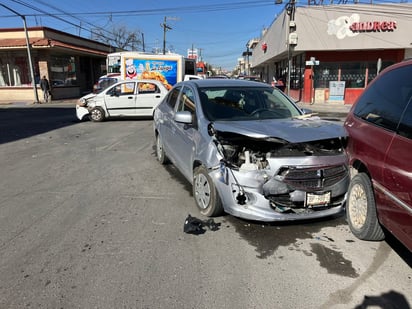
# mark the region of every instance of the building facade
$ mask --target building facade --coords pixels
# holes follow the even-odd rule
[[[54,99],[75,98],[87,92],[91,92],[94,84],[100,76],[104,74],[106,69],[106,55],[114,50],[108,45],[45,27],[32,27],[27,30],[32,65],[30,67],[26,37],[26,31],[22,28],[0,29],[0,98],[12,101],[20,100],[25,101],[35,100],[35,92],[40,97],[39,81],[41,77],[46,76],[52,87],[52,95]],[[36,87],[33,87],[31,70],[33,70]]]
[[[381,70],[390,65],[412,56],[412,39],[410,32],[412,25],[412,5],[407,3],[378,5],[372,4],[334,5],[314,5],[303,7],[293,7],[293,10],[284,10],[263,33],[259,42],[253,50],[253,54],[250,59],[252,71],[268,82],[281,79],[287,84],[287,90],[290,96],[299,101],[310,103],[319,102],[353,104],[366,86]]]

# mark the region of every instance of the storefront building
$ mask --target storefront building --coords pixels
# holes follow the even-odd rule
[[[0,100],[20,101],[28,101],[35,100],[36,91],[40,99],[41,91],[38,85],[41,77],[46,76],[51,83],[53,99],[75,98],[80,96],[84,93],[92,91],[93,85],[106,69],[106,55],[114,50],[108,45],[45,27],[35,27],[26,29],[29,41],[32,66],[29,61],[26,34],[23,28],[0,29]],[[36,85],[36,90],[32,83],[31,73],[32,69]]]
[[[369,4],[335,5],[311,5],[304,7],[295,7],[292,11],[284,10],[264,32],[259,42],[254,49],[250,59],[252,72],[268,82],[281,79],[288,85],[286,91],[296,100],[307,103],[314,103],[319,102],[353,104],[366,86],[384,68],[403,59],[412,57],[412,38],[410,34],[412,27],[412,21],[411,17],[412,5],[407,3],[381,5]]]

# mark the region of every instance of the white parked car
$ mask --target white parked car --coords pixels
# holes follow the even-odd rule
[[[84,120],[87,116],[91,121],[100,122],[110,117],[115,117],[152,116],[154,109],[162,100],[168,92],[162,83],[156,80],[124,80],[114,84],[98,94],[92,93],[82,97],[76,105],[76,115],[79,120]]]

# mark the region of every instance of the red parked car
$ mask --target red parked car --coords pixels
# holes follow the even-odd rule
[[[349,136],[347,148],[352,177],[348,191],[346,210],[347,220],[350,228],[354,235],[363,240],[383,240],[385,235],[384,230],[389,231],[412,252],[412,101],[412,58],[391,66],[382,71],[368,86],[351,109],[344,124]]]

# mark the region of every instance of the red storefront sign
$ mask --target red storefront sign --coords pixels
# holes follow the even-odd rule
[[[397,24],[396,21],[385,21],[381,22],[377,21],[373,21],[369,22],[357,22],[353,23],[350,27],[351,32],[386,32],[393,31],[397,28]]]

